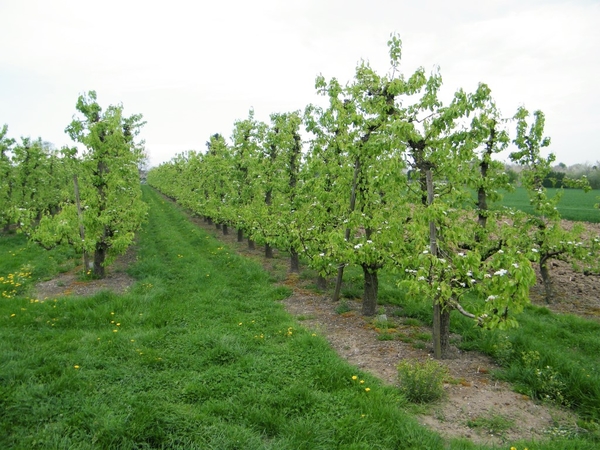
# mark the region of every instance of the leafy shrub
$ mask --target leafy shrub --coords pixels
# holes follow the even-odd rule
[[[548,365],[544,366],[541,364],[539,351],[529,351],[527,352],[522,352],[522,358],[523,364],[529,376],[529,384],[532,396],[541,400],[551,401],[564,406],[570,406],[570,402],[566,394],[567,385],[561,378],[560,373]]]
[[[448,377],[448,369],[435,361],[431,360],[424,362],[413,360],[407,360],[402,362],[398,366],[398,376],[400,384],[400,390],[409,401],[415,403],[428,403],[436,401],[442,398],[446,394],[443,387],[444,379]]]

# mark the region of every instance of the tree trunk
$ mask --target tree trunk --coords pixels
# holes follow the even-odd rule
[[[450,308],[443,308],[441,312],[440,323],[440,328],[441,332],[440,336],[441,350],[441,355],[442,359],[447,358],[449,355],[450,344],[449,340],[450,336]]]
[[[252,239],[248,238],[248,249],[253,250],[255,249],[255,243]]]
[[[298,252],[292,249],[290,252],[291,253],[290,258],[290,271],[294,273],[299,273],[300,271],[300,267],[299,256]]]
[[[373,316],[376,314],[378,289],[378,269],[374,268],[371,266],[363,264],[364,284],[362,311],[363,316]]]
[[[243,236],[244,234],[242,229],[238,229],[237,232],[237,242],[243,242],[244,236]]]
[[[327,287],[327,279],[324,277],[320,275],[318,275],[316,282],[316,286],[317,290],[325,291]]]
[[[433,306],[433,327],[432,331],[433,347],[433,355],[435,359],[442,359],[442,354],[441,321],[441,307],[439,303],[439,299],[435,299]]]
[[[349,213],[351,213],[355,210],[356,204],[356,193],[358,182],[358,178],[361,167],[360,160],[358,157],[355,162],[352,187],[351,188],[351,192],[349,209]],[[341,262],[338,267],[338,271],[336,279],[336,284],[333,297],[332,299],[334,302],[339,300],[341,291],[341,287],[343,279],[343,275],[345,264]],[[350,228],[346,228],[345,233],[345,240],[348,241],[350,237],[351,233]]]
[[[273,258],[273,249],[267,242],[265,245],[265,258]]]
[[[433,328],[432,333],[433,337],[434,359],[441,359],[448,355],[449,341],[449,310],[441,303],[441,299],[435,297],[433,307]],[[437,257],[438,253],[437,238],[437,232],[435,222],[430,221],[429,226],[430,252],[433,257]],[[434,200],[434,191],[432,170],[428,168],[425,172],[427,195],[427,205],[431,206]]]
[[[208,225],[212,225],[213,223],[212,219],[210,217],[206,217],[205,220]]]
[[[215,227],[217,230],[221,230],[222,229],[222,225],[219,223],[215,223]]]
[[[545,257],[541,257],[539,265],[545,292],[545,299],[547,304],[551,304],[554,302],[555,298],[554,288],[553,284],[548,267],[548,263],[549,259]]]
[[[78,216],[79,228],[79,232],[83,245],[85,241],[85,231],[83,221],[83,213],[81,207],[78,179],[77,174],[74,174],[73,177],[75,200],[76,200],[76,207]],[[88,252],[84,248],[83,253],[83,259],[84,273],[87,273],[91,266]]]
[[[223,224],[222,227],[222,231],[223,235],[228,235],[229,233],[227,224]]]
[[[338,268],[334,293],[332,299],[335,302],[339,300],[341,293],[341,289],[345,264],[341,263],[338,267]]]
[[[449,327],[450,323],[450,309],[440,306],[439,299],[435,301],[433,309],[433,336],[434,358],[437,359],[443,359],[448,357],[450,344],[449,343],[449,337],[450,331]]]
[[[94,253],[93,269],[93,273],[94,277],[100,279],[105,277],[105,269],[104,264],[107,254],[108,247],[103,243],[97,243]]]

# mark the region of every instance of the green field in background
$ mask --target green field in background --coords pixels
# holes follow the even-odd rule
[[[563,196],[558,206],[562,218],[575,221],[600,222],[600,209],[594,207],[594,205],[600,202],[600,190],[593,190],[586,193],[581,190],[573,189],[565,189]],[[504,197],[502,201],[494,205],[494,207],[506,206],[516,208],[529,213],[533,213],[533,209],[530,204],[528,195],[526,189],[519,187],[514,192],[506,193],[502,193]],[[559,189],[553,188],[547,188],[549,197],[553,197]]]

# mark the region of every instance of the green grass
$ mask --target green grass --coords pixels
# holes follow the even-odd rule
[[[520,327],[505,332],[483,330],[474,326],[473,322],[454,311],[451,317],[451,331],[462,336],[460,347],[465,350],[477,350],[490,355],[502,366],[502,370],[495,374],[498,378],[514,383],[517,391],[542,401],[549,401],[573,409],[581,418],[583,426],[591,431],[589,438],[600,444],[600,363],[600,323],[567,314],[555,314],[543,307],[529,306],[517,317]],[[405,296],[399,303],[403,314],[426,324],[431,324],[431,306]]]
[[[151,448],[212,449],[310,449],[445,448],[442,438],[418,425],[402,408],[405,401],[396,390],[359,371],[335,355],[326,340],[300,327],[284,310],[279,300],[290,294],[288,289],[273,285],[260,266],[239,257],[187,221],[182,213],[153,192],[145,189],[145,198],[151,205],[151,216],[139,239],[139,262],[129,271],[138,281],[126,295],[103,292],[89,298],[65,298],[33,304],[24,296],[0,302],[0,448],[33,449]],[[19,237],[1,241],[2,249],[16,243]],[[16,270],[22,261],[6,264],[3,270]],[[351,378],[356,374],[367,382],[360,385]],[[456,444],[456,448],[474,448],[467,444]]]
[[[557,208],[561,214],[562,218],[575,221],[584,221],[596,223],[600,222],[600,209],[594,207],[599,201],[600,191],[595,190],[587,193],[577,189],[565,189],[564,194]],[[504,193],[502,202],[492,207],[506,206],[515,208],[529,213],[533,213],[533,209],[530,204],[528,195],[526,189],[519,187],[514,192]],[[547,190],[550,197],[554,196],[559,189],[549,188]]]
[[[218,449],[462,449],[486,448],[464,440],[448,441],[418,425],[400,393],[348,364],[333,352],[325,339],[307,330],[285,312],[279,300],[290,294],[288,288],[276,286],[258,264],[243,259],[190,223],[181,211],[147,188],[143,195],[151,206],[150,218],[139,237],[138,261],[129,271],[138,281],[125,296],[102,292],[90,298],[71,297],[36,303],[26,295],[0,301],[0,448],[31,449],[153,448]],[[1,258],[3,273],[13,273],[26,263],[31,264],[37,277],[46,277],[62,265],[42,268],[47,254],[33,246],[27,259]],[[385,275],[384,300],[400,305],[402,313],[426,323],[430,320],[426,305],[410,304],[390,283],[393,277]],[[542,443],[510,443],[518,448],[553,449],[597,449],[597,442],[576,435]],[[25,244],[19,235],[0,240],[0,252],[21,249]],[[596,351],[587,333],[578,342],[582,362],[588,353]],[[488,342],[460,321],[454,321],[465,333],[467,342]],[[366,382],[357,384],[354,374]]]

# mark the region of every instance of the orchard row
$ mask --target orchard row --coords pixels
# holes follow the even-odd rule
[[[388,43],[391,66],[389,74],[380,75],[365,62],[359,63],[353,80],[346,84],[317,77],[316,91],[327,99],[327,107],[308,105],[305,110],[271,115],[269,124],[256,120],[251,110],[247,119],[234,122],[230,143],[220,134],[211,136],[205,153],[190,151],[148,172],[148,183],[196,213],[224,227],[234,227],[254,242],[265,245],[267,257],[274,247],[290,252],[292,270],[297,270],[300,257],[324,278],[337,276],[334,299],[338,299],[344,267],[349,264],[361,266],[364,274],[363,315],[376,314],[378,273],[383,267],[398,273],[398,283],[434,307],[434,354],[440,358],[448,349],[450,310],[457,310],[486,328],[504,328],[516,325],[512,314],[520,311],[529,300],[527,292],[536,279],[531,262],[539,262],[550,302],[553,296],[548,260],[558,257],[576,262],[582,270],[598,270],[598,237],[586,236],[582,228],[562,229],[556,205],[561,195],[550,198],[542,184],[555,157],[541,154],[551,141],[544,134],[544,114],[538,110],[532,115],[522,107],[509,121],[501,115],[486,84],[480,84],[474,93],[458,90],[449,104],[443,104],[438,93],[443,82],[438,71],[427,75],[422,68],[407,76],[400,72],[401,41],[393,35]],[[487,204],[498,199],[500,190],[511,188],[503,164],[494,157],[512,144],[515,148],[509,157],[522,167],[520,183],[528,189],[536,213],[533,217],[514,210],[490,210]],[[481,300],[466,307],[463,301],[467,292]],[[585,189],[585,180],[576,182]]]
[[[0,227],[7,231],[13,226],[28,234],[30,239],[47,248],[63,244],[71,245],[83,255],[85,271],[91,270],[95,276],[103,278],[105,266],[114,256],[123,252],[133,242],[134,234],[146,216],[147,205],[142,201],[138,166],[144,157],[143,146],[134,140],[143,124],[141,114],[124,118],[122,106],[109,106],[104,113],[96,100],[96,93],[92,91],[79,97],[76,107],[78,114],[64,131],[84,149],[65,147],[57,151],[41,140],[22,139],[20,143],[7,137],[7,125],[0,130]]]

